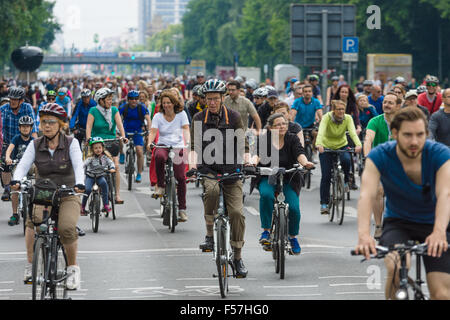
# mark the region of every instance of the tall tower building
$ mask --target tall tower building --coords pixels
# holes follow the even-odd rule
[[[190,0],[139,0],[139,25],[138,29],[139,37],[139,44],[144,44],[147,32],[150,28],[150,24],[163,22],[165,26],[153,26],[151,30],[157,30],[171,24],[180,24],[183,16],[187,9],[187,5]]]

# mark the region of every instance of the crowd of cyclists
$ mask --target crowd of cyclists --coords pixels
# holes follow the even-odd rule
[[[302,80],[294,78],[286,79],[284,92],[277,91],[269,82],[259,84],[252,79],[234,78],[223,81],[200,73],[193,79],[175,78],[171,76],[125,78],[91,77],[54,78],[24,87],[11,80],[0,83],[1,114],[0,133],[2,165],[1,181],[4,189],[2,200],[12,202],[12,214],[7,225],[14,226],[20,223],[17,195],[10,192],[19,189],[22,179],[33,172],[37,182],[47,178],[58,186],[65,185],[89,195],[95,182],[101,187],[104,212],[111,213],[110,200],[119,205],[124,203],[120,193],[120,164],[125,164],[124,146],[133,138],[137,157],[135,183],[141,183],[145,165],[150,164],[149,178],[155,199],[165,194],[165,164],[169,155],[167,149],[154,147],[158,145],[173,146],[178,160],[174,162],[180,223],[188,221],[186,173],[228,174],[253,166],[292,168],[296,163],[312,171],[320,162],[320,215],[330,214],[330,184],[334,158],[326,150],[338,150],[343,171],[346,191],[361,189],[358,225],[359,240],[357,251],[367,256],[375,252],[376,239],[387,245],[411,239],[428,243],[430,256],[425,263],[432,298],[450,299],[450,256],[447,251],[449,234],[450,122],[450,89],[441,87],[436,76],[427,76],[419,87],[411,87],[401,76],[388,83],[361,79],[353,89],[342,77],[332,76],[323,99],[319,85],[319,76],[311,75]],[[67,288],[73,290],[79,287],[81,272],[77,262],[78,218],[86,214],[87,197],[72,196],[61,199],[59,233],[68,257],[68,273]],[[229,181],[224,185],[225,201],[230,219],[234,266],[238,277],[246,277],[248,272],[243,262],[242,251],[246,226],[243,208],[243,182],[238,179]],[[288,230],[291,254],[299,255],[300,193],[304,178],[295,174],[285,176],[284,192],[289,208]],[[259,243],[265,247],[269,243],[275,192],[269,176],[252,179],[251,188],[259,191],[261,231]],[[205,252],[214,247],[213,226],[219,197],[217,184],[205,178],[203,185],[205,240],[199,247]],[[33,223],[27,221],[25,238],[28,260],[24,277],[26,283],[30,279],[35,231]],[[350,148],[366,162],[360,187],[355,179],[355,157],[349,152]],[[115,199],[108,199],[107,172],[114,173]],[[311,131],[312,156],[306,157],[304,134]],[[32,213],[42,217],[43,205],[35,205]],[[369,234],[372,214],[376,225],[374,235]],[[393,265],[386,263],[390,277],[395,278]],[[428,194],[425,200],[422,196],[426,185]]]

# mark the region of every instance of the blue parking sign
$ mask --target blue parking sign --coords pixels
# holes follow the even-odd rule
[[[341,52],[346,53],[358,53],[359,51],[359,38],[357,37],[344,37],[343,40],[343,48],[342,46],[343,51]]]

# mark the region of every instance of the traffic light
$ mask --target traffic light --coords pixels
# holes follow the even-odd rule
[[[136,59],[135,55],[133,54],[132,53],[131,59],[134,60]]]

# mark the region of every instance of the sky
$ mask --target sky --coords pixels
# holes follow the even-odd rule
[[[129,28],[137,28],[138,24],[138,0],[56,0],[54,14],[58,21],[62,26],[65,47],[69,49],[72,47],[72,42],[81,51],[86,48],[90,48],[94,46],[94,34],[98,33],[100,41],[105,38],[117,36],[127,32]]]

